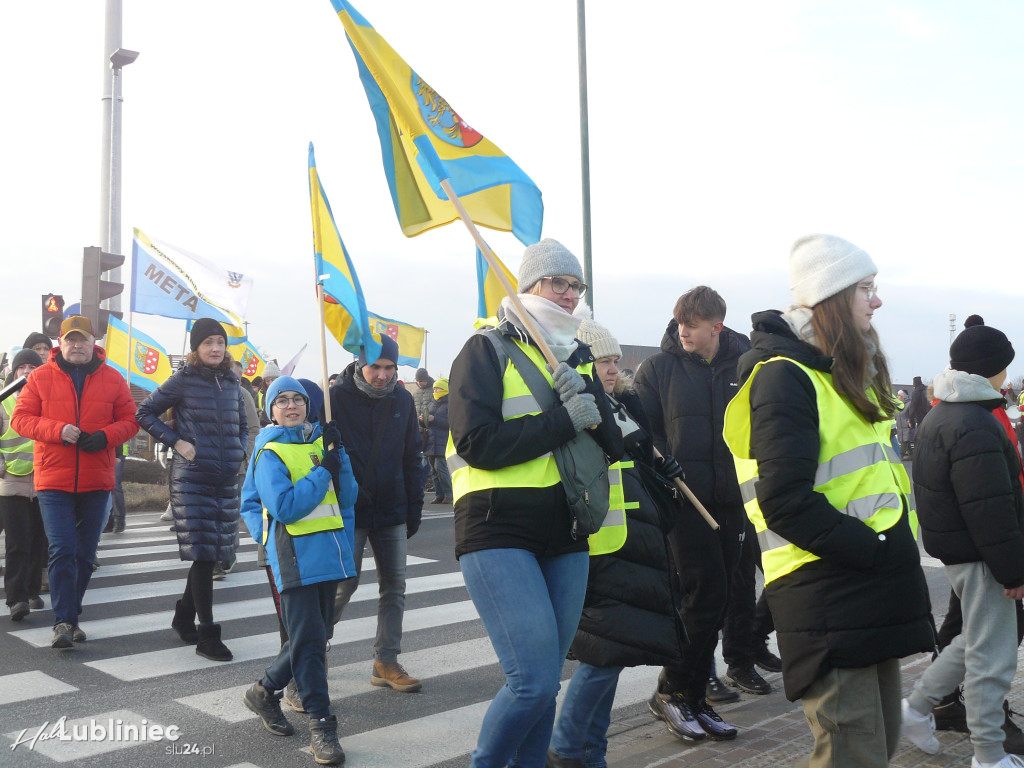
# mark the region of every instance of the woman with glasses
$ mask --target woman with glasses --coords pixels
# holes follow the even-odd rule
[[[221,627],[213,622],[213,573],[216,563],[229,560],[235,550],[239,518],[238,469],[246,457],[247,423],[238,377],[232,370],[225,329],[216,321],[204,317],[194,323],[190,336],[191,351],[184,366],[147,397],[138,409],[136,419],[145,430],[176,453],[170,480],[170,498],[181,560],[192,561],[184,592],[176,604],[172,627],[186,644],[197,643],[196,654],[215,661],[231,661],[232,654],[221,640]],[[173,429],[158,418],[170,408],[174,413]]]
[[[585,290],[579,261],[561,243],[547,239],[526,248],[519,272],[519,298],[560,364],[552,373],[510,299],[504,299],[498,312],[499,328],[471,336],[453,364],[449,385],[449,439],[447,454],[455,502],[456,551],[469,594],[480,614],[507,679],[486,713],[471,765],[477,768],[507,766],[543,767],[552,729],[563,661],[579,622],[587,582],[588,538],[576,530],[551,451],[587,429],[613,462],[622,454],[622,434],[613,422],[608,400],[592,372],[593,355],[574,338],[581,319],[572,314]],[[519,370],[508,357],[504,363],[496,350],[504,344],[514,345],[557,391],[556,406],[542,412]]]
[[[872,317],[882,305],[874,280],[877,268],[866,251],[832,235],[810,235],[793,244],[789,265],[794,304],[784,312],[766,311],[753,315],[752,349],[739,360],[740,389],[726,410],[724,437],[736,460],[738,477],[748,513],[760,540],[767,597],[777,632],[787,699],[800,700],[816,743],[807,764],[811,768],[854,766],[883,768],[896,751],[901,727],[901,657],[934,649],[935,639],[928,592],[912,527],[909,478],[889,439],[897,403]]]

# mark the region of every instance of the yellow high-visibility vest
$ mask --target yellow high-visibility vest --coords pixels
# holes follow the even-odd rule
[[[488,470],[472,467],[456,453],[452,437],[449,431],[446,452],[446,461],[451,475],[454,501],[458,501],[463,496],[472,492],[503,487],[549,487],[562,481],[552,452],[547,452],[535,458],[519,464],[494,470]],[[509,359],[506,364],[502,380],[503,391],[502,416],[504,421],[541,413],[541,409],[523,378]],[[546,368],[546,362],[538,349],[513,338],[514,343],[526,354],[553,386],[553,380]],[[593,363],[584,363],[575,369],[582,374],[591,374]]]
[[[813,490],[823,494],[837,510],[860,520],[880,534],[897,524],[906,505],[912,530],[916,532],[916,516],[912,509],[910,480],[904,467],[889,441],[891,421],[869,422],[835,390],[830,373],[815,370],[786,357],[777,357],[759,363],[726,409],[724,439],[734,456],[740,488],[746,511],[758,535],[766,584],[820,558],[804,550],[768,529],[757,500],[756,485],[759,479],[757,461],[750,456],[750,387],[760,369],[765,365],[784,360],[794,364],[806,373],[816,391],[820,448]]]
[[[639,508],[639,502],[626,501],[622,479],[622,470],[632,468],[635,463],[631,461],[619,461],[610,465],[608,473],[610,490],[609,501],[609,511],[600,529],[595,533],[590,535],[588,540],[590,556],[597,556],[611,553],[620,550],[627,539],[626,516],[625,510]]]
[[[321,436],[311,443],[289,443],[269,442],[264,445],[257,457],[257,461],[264,450],[270,450],[280,458],[288,470],[293,485],[319,466],[319,460],[323,455],[323,441]],[[323,499],[309,514],[294,523],[286,524],[286,529],[293,537],[330,530],[342,529],[344,525],[333,484],[331,482]],[[269,525],[269,511],[263,506],[263,544],[267,544]]]
[[[3,405],[8,417],[8,425],[6,430],[0,438],[0,452],[3,456],[6,466],[6,470],[10,475],[23,476],[33,473],[33,462],[34,440],[19,435],[11,425],[11,418],[15,405],[16,399],[13,395],[3,400]]]

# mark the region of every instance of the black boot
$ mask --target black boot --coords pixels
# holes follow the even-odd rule
[[[111,514],[108,518],[108,520],[105,526],[102,530],[102,533],[108,533],[112,532],[114,528],[115,520],[114,516]]]
[[[217,624],[205,625],[201,623],[198,627],[198,641],[196,649],[197,654],[211,660],[218,661],[231,661],[233,656],[229,649],[221,642],[221,626]]]
[[[174,617],[171,625],[182,641],[188,644],[196,644],[199,636],[195,623],[195,610],[189,610],[183,607],[181,599],[176,602]]]
[[[281,710],[280,703],[282,696],[280,692],[270,692],[257,681],[243,696],[243,702],[248,709],[259,716],[265,728],[274,735],[281,736],[290,736],[295,732],[293,727],[288,721]]]
[[[331,715],[324,718],[318,719],[312,718],[310,722],[311,742],[311,750],[315,761],[322,765],[339,765],[345,762],[345,754],[338,741],[337,734],[337,720],[335,716]]]
[[[112,516],[113,524],[112,529],[113,533],[123,533],[125,530],[125,516],[120,514],[116,516]]]

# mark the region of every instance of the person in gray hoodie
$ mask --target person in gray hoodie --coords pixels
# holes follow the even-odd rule
[[[938,403],[919,424],[913,466],[913,481],[925,551],[942,561],[963,612],[963,628],[926,671],[902,705],[904,736],[922,750],[935,755],[941,746],[934,735],[932,707],[963,680],[968,724],[974,753],[972,768],[1024,766],[1024,759],[1005,753],[1002,704],[1016,671],[1017,639],[1014,601],[1024,597],[1024,495],[1019,458],[1004,429],[992,412],[1004,401],[999,391],[1015,351],[1004,333],[990,326],[976,325],[963,331],[950,346],[950,367],[932,381]]]

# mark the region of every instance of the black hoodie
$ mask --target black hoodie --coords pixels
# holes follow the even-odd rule
[[[799,547],[821,557],[770,583],[766,591],[777,631],[787,699],[800,699],[810,685],[832,668],[859,668],[935,648],[929,596],[916,543],[906,515],[882,537],[862,522],[835,509],[824,495],[813,490],[820,445],[816,390],[807,375],[796,365],[779,361],[762,367],[750,388],[751,454],[758,462],[757,500],[769,528]],[[779,311],[766,311],[753,315],[752,349],[739,360],[740,381],[745,383],[757,363],[782,355],[815,370],[830,372],[833,359],[796,337]]]

